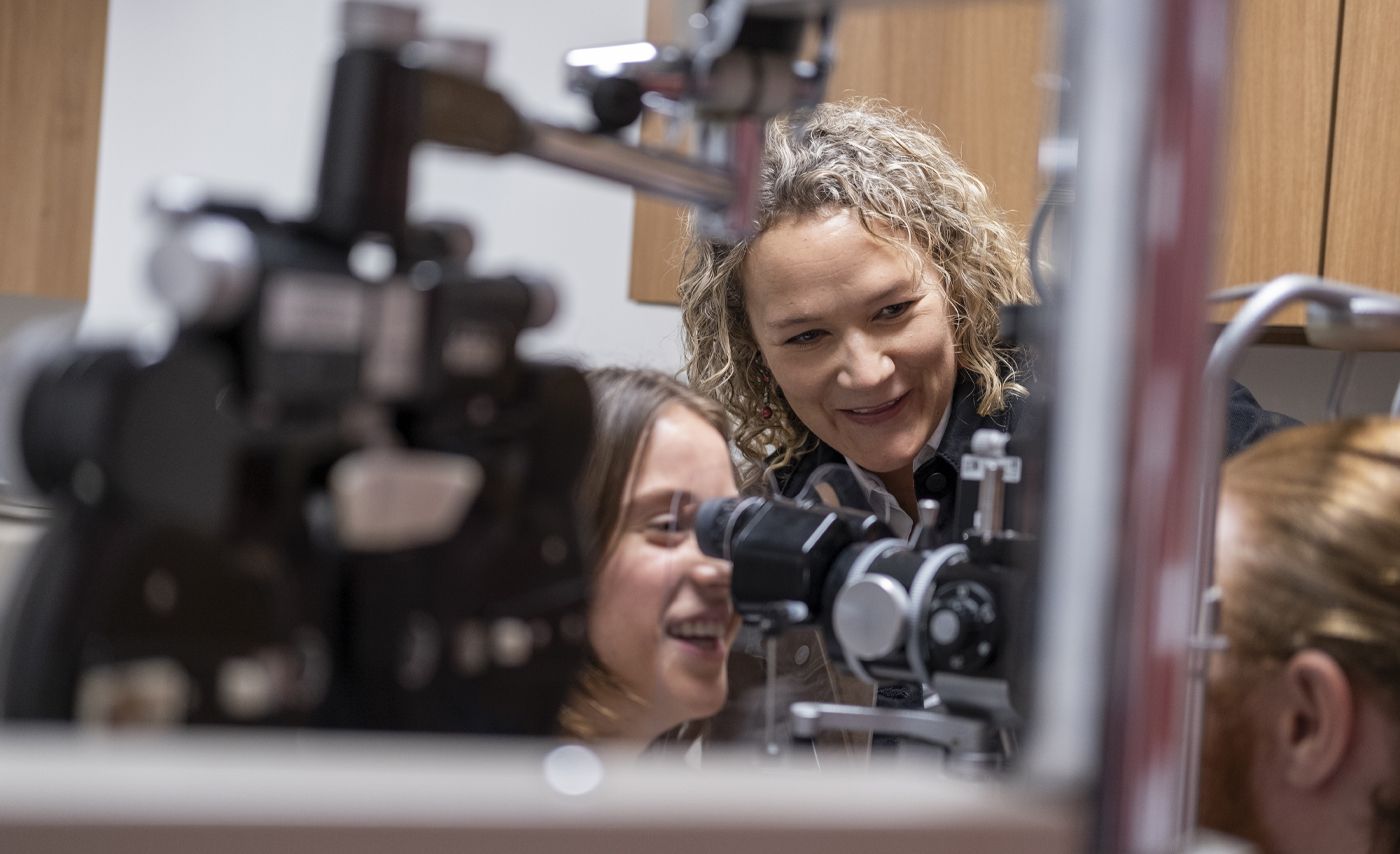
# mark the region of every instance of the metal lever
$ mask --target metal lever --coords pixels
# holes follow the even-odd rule
[[[919,499],[916,508],[917,517],[916,524],[909,537],[909,544],[919,550],[931,550],[937,547],[938,543],[935,539],[937,535],[936,527],[940,511],[940,503],[933,499]]]
[[[764,639],[765,677],[764,752],[771,757],[779,756],[781,750],[776,737],[777,700],[776,696],[777,676],[777,639],[788,627],[806,621],[811,614],[805,603],[794,601],[774,602],[770,607],[742,614],[745,622],[756,625]]]
[[[1005,760],[997,729],[985,720],[946,714],[941,712],[875,708],[824,703],[802,702],[790,706],[789,715],[794,736],[811,740],[826,731],[853,731],[903,736],[942,748],[959,761],[992,770],[1001,767]]]

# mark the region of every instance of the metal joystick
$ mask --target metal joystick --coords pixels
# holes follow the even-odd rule
[[[932,550],[938,546],[937,523],[941,510],[940,503],[933,499],[920,499],[916,505],[917,520],[909,538],[910,545],[917,549],[926,550]]]

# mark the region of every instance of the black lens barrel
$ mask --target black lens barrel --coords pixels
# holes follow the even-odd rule
[[[696,526],[699,548],[707,554],[733,561],[732,590],[736,607],[742,611],[770,606],[779,602],[804,602],[814,618],[821,612],[826,577],[841,552],[854,542],[889,534],[871,515],[824,507],[803,507],[788,503],[753,499],[718,499],[701,503]]]

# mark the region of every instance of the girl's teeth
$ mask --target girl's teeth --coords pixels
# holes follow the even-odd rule
[[[723,634],[723,628],[719,623],[711,622],[688,621],[677,625],[672,631],[675,636],[685,638],[717,638]]]

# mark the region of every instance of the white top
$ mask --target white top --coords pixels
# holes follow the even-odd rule
[[[900,506],[878,475],[868,472],[846,457],[847,464],[858,482],[871,509],[900,537],[907,538],[913,529],[913,520]],[[911,471],[916,471],[923,464],[934,457],[950,419],[951,400],[937,427],[913,460]]]

